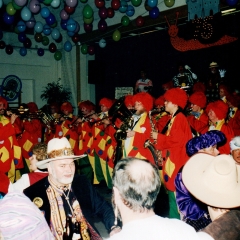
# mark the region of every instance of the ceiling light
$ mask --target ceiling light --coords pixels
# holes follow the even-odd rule
[[[236,8],[233,8],[229,9],[221,11],[222,14],[225,14],[230,13],[236,11]]]

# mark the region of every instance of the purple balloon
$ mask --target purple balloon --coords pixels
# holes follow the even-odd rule
[[[98,23],[98,29],[101,31],[106,31],[107,29],[107,24],[105,20],[104,19],[100,19],[100,21]]]
[[[51,26],[52,25],[56,22],[56,18],[55,17],[51,12],[50,15],[45,19],[47,24]]]
[[[69,14],[63,9],[62,11],[61,9],[60,16],[63,21],[64,20],[68,20],[69,18]]]
[[[108,12],[106,7],[101,7],[103,8],[100,8],[98,13],[100,18],[102,19],[106,19],[108,16]]]
[[[26,41],[26,37],[27,38],[25,33],[20,33],[19,32],[18,37],[19,42],[24,43]]]
[[[27,37],[24,43],[23,43],[25,48],[31,48],[32,44],[31,40],[28,38]]]
[[[11,45],[7,45],[5,49],[5,52],[9,55],[11,55],[13,52],[13,47]]]
[[[5,12],[3,15],[3,19],[6,24],[11,25],[14,21],[14,15],[10,15]]]
[[[154,19],[158,18],[158,17],[160,14],[158,7],[156,7],[156,6],[152,8],[149,12],[149,14],[150,18]]]
[[[23,7],[25,4],[26,6],[27,0],[14,0],[14,1],[16,4],[17,5],[21,7]]]
[[[66,0],[66,5],[70,7],[76,7],[76,6],[78,2],[77,0]]]
[[[95,50],[94,46],[88,46],[88,52],[90,55],[94,55],[95,51]]]
[[[61,20],[61,26],[63,30],[67,30],[67,20]]]
[[[92,22],[91,24],[88,24],[84,23],[84,28],[85,32],[92,32],[93,28]]]
[[[34,14],[36,14],[40,12],[41,8],[41,6],[38,0],[31,0],[29,6],[30,11]]]
[[[31,17],[29,21],[26,22],[26,26],[29,28],[34,28],[34,27],[36,23],[36,21],[34,17]]]
[[[38,57],[39,56],[43,56],[44,54],[44,49],[40,48],[37,50]]]

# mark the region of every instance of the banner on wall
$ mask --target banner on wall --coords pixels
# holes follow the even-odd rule
[[[129,95],[133,95],[133,87],[116,87],[115,90],[115,99],[118,99],[124,96]]]

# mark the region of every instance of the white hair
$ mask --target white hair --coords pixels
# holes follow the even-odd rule
[[[230,142],[230,145],[231,151],[238,149],[240,149],[240,136],[238,136],[234,137]]]

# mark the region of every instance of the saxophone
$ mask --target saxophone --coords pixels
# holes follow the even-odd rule
[[[153,143],[149,140],[151,139],[147,139],[144,144],[144,147],[149,149],[151,153],[153,156],[156,166],[161,169],[162,165],[163,165],[163,161],[162,154],[160,150],[156,149],[154,145],[155,145],[157,140],[155,139],[153,142]],[[152,116],[152,111],[149,111],[149,117],[152,131],[154,132],[158,132],[157,131],[155,127],[155,123],[154,125],[152,118],[151,114]]]

